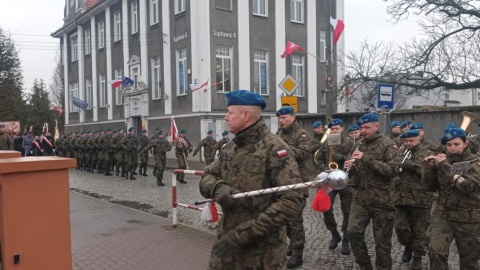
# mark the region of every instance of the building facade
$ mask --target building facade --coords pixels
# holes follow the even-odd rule
[[[126,128],[131,126],[148,129],[150,134],[158,127],[169,130],[171,116],[175,117],[178,128],[185,128],[192,141],[197,142],[212,128],[219,138],[226,125],[223,119],[226,111],[225,93],[239,89],[246,89],[260,93],[268,102],[265,119],[274,132],[277,128],[276,110],[280,108],[283,92],[277,85],[289,74],[301,84],[293,94],[298,97],[298,114],[317,114],[325,112],[325,82],[326,58],[331,28],[327,19],[331,15],[343,20],[343,1],[291,0],[144,0],[66,0],[64,25],[51,35],[60,41],[65,87],[65,120],[67,132],[105,128]],[[114,90],[108,81],[125,77],[134,79],[136,85]],[[310,54],[298,51],[284,58],[279,57],[284,52],[287,41],[293,41]],[[89,103],[88,110],[80,110],[72,104],[72,96]],[[334,65],[333,77],[341,76],[342,69]],[[343,33],[342,38],[333,49],[337,51],[343,50]],[[207,86],[192,92],[189,84],[200,86],[207,82]]]

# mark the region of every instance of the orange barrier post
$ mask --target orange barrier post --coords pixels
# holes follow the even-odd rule
[[[70,219],[69,181],[68,168],[76,168],[76,160],[58,157],[20,157],[18,158],[6,158],[0,159],[0,242],[2,265],[2,270],[25,270],[29,269],[72,270]]]

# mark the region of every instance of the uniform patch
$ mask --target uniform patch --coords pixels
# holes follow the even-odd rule
[[[302,134],[301,136],[302,138],[306,138],[308,136],[306,134]]]
[[[282,150],[277,151],[277,153],[278,157],[282,157],[287,155],[289,153],[284,149]]]
[[[391,147],[395,149],[399,149],[397,145],[392,145]]]

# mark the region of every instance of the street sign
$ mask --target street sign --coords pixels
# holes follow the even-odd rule
[[[286,94],[287,96],[291,96],[294,91],[300,86],[300,83],[292,77],[292,76],[288,74],[278,85]]]
[[[377,104],[379,108],[383,106],[386,108],[393,109],[394,103],[394,94],[395,86],[392,84],[378,84],[378,94],[377,92],[378,98],[378,104]]]
[[[298,97],[296,96],[282,96],[281,99],[282,107],[285,106],[292,106],[294,108],[294,112],[298,112]]]

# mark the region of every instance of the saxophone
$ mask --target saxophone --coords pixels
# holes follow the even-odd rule
[[[335,153],[337,147],[337,143],[336,142],[332,145],[328,146],[329,147],[328,158],[328,162],[329,160],[328,166],[330,170],[334,170],[338,169],[339,165],[334,161],[333,160],[333,156]]]

